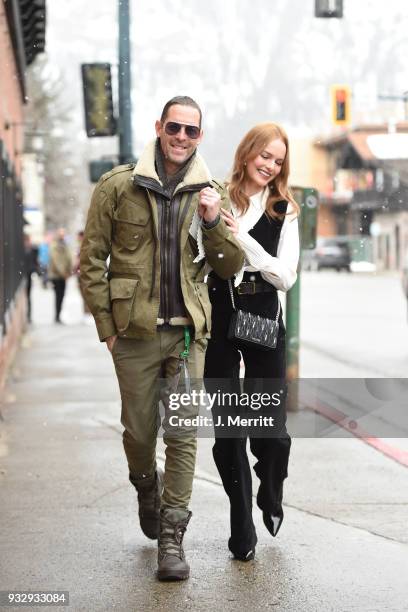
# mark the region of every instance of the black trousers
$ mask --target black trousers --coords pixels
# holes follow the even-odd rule
[[[231,535],[228,548],[236,555],[243,555],[256,546],[257,538],[252,516],[252,484],[251,471],[247,454],[247,444],[248,436],[251,451],[257,460],[254,469],[260,481],[257,497],[257,504],[263,512],[282,518],[283,481],[287,476],[287,471],[291,441],[286,429],[286,364],[285,329],[281,318],[277,347],[269,351],[252,348],[239,349],[237,344],[227,339],[228,328],[232,310],[228,296],[223,289],[219,290],[212,288],[210,294],[212,305],[212,335],[207,348],[204,374],[207,391],[213,392],[222,391],[227,393],[240,392],[239,374],[241,354],[245,365],[244,391],[250,395],[256,391],[270,394],[284,390],[279,407],[273,411],[275,426],[267,437],[262,437],[262,431],[250,432],[241,429],[235,432],[235,437],[226,436],[216,431],[216,437],[213,449],[213,456],[225,490],[230,500],[230,513]],[[272,299],[272,295],[256,294],[241,299],[241,308],[257,312],[256,303],[262,301],[262,308],[265,313],[265,300]],[[215,406],[214,413],[215,420],[222,410],[222,406]]]
[[[32,280],[32,276],[31,274],[27,274],[26,279],[26,287],[27,307],[27,318],[28,322],[31,322],[31,298]]]
[[[55,293],[55,321],[59,321],[61,312],[64,295],[65,294],[66,282],[62,277],[57,279],[53,279],[53,285]]]

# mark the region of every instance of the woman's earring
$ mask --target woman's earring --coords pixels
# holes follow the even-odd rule
[[[244,165],[245,168],[247,166],[247,162],[245,161],[243,165]]]

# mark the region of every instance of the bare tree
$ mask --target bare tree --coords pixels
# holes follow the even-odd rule
[[[78,225],[78,196],[80,185],[78,169],[81,165],[81,156],[78,156],[72,131],[74,125],[72,115],[73,110],[69,104],[68,87],[61,75],[50,66],[46,54],[38,57],[36,62],[30,67],[27,76],[29,96],[26,114],[26,121],[28,125],[26,146],[31,149],[34,137],[42,143],[40,155],[44,168],[44,209],[46,229],[54,229],[60,225],[72,230]]]

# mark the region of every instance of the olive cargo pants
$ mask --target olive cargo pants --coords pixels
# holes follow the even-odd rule
[[[169,410],[164,397],[166,392],[160,389],[160,381],[164,379],[172,392],[183,392],[182,383],[176,388],[180,365],[179,355],[184,349],[184,331],[181,326],[158,331],[154,339],[148,340],[141,340],[118,337],[113,347],[112,354],[120,389],[122,404],[121,422],[124,427],[123,442],[128,463],[131,481],[153,476],[156,469],[156,446],[157,436],[160,425],[159,400],[163,399],[165,411],[163,440],[166,446],[164,485],[162,500],[162,507],[187,507],[191,496],[196,454],[196,428],[187,428],[182,432],[175,435],[165,425],[169,415],[176,413]],[[191,341],[188,368],[191,379],[202,379],[207,339]],[[177,416],[192,417],[197,416],[199,407],[190,404],[177,410]]]

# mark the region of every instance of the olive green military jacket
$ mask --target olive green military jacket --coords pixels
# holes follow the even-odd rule
[[[100,339],[117,334],[123,337],[146,339],[153,338],[157,330],[160,296],[160,244],[158,230],[158,215],[155,194],[161,192],[162,186],[154,165],[155,145],[153,141],[145,150],[136,165],[131,164],[120,166],[101,177],[93,193],[80,254],[80,277],[85,299],[94,317]],[[197,240],[191,231],[197,211],[199,190],[211,184],[218,190],[222,198],[221,206],[229,210],[230,204],[226,190],[222,185],[213,181],[201,156],[197,152],[183,180],[176,188],[174,195],[181,193],[179,224],[181,287],[189,323],[193,326],[196,338],[209,337],[211,328],[211,306],[205,281],[206,263],[223,279],[231,278],[242,267],[244,260],[243,251],[222,219],[211,229],[202,228],[202,244],[206,256],[200,259]]]

